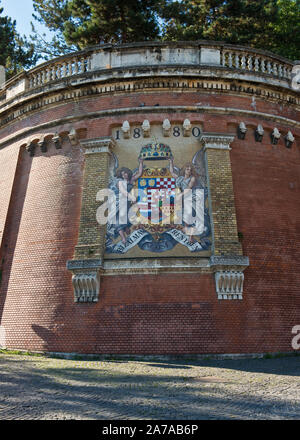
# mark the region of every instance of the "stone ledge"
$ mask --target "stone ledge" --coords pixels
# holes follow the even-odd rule
[[[138,260],[121,259],[109,260],[104,261],[104,270],[103,275],[106,276],[127,275],[140,274],[176,273],[190,273],[194,272],[201,273],[212,273],[210,268],[209,257],[204,257],[202,258],[160,258],[153,258]]]
[[[67,269],[73,273],[72,280],[73,287],[74,293],[74,302],[79,303],[93,303],[98,302],[99,295],[100,289],[100,280],[102,265],[102,259],[90,259],[85,260],[83,259],[81,260],[69,260],[66,265]]]
[[[102,259],[82,259],[78,260],[69,260],[66,265],[67,269],[72,271],[75,270],[85,270],[96,269],[100,269],[103,267],[103,263]]]
[[[245,256],[212,256],[210,259],[210,265],[213,266],[222,267],[235,266],[235,267],[240,265],[242,270],[247,269],[245,268],[249,266],[249,258]]]

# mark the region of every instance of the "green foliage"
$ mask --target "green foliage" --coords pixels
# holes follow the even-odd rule
[[[272,42],[269,48],[272,51],[280,55],[293,60],[300,60],[300,0],[277,0],[278,12],[277,18],[270,26],[272,30],[273,34]]]
[[[238,44],[272,51],[285,57],[293,59],[300,58],[300,0],[160,0],[33,0],[37,20],[55,32],[55,36],[49,44],[36,34],[34,40],[37,52],[47,57],[55,56],[101,43],[123,43],[161,39],[166,41],[191,40],[209,40],[222,41],[233,44]]]
[[[43,353],[32,352],[25,350],[24,351],[20,350],[16,350],[0,349],[0,354],[5,355],[14,355],[29,356],[33,356],[40,357],[44,355]]]
[[[37,57],[34,52],[34,45],[27,40],[26,37],[21,37],[16,30],[16,22],[10,18],[3,15],[3,8],[0,7],[0,65],[5,66],[8,78],[9,77],[18,73],[24,69],[32,66],[37,61]]]
[[[158,38],[160,32],[157,13],[161,0],[127,0],[126,2],[119,0],[34,0],[33,3],[36,13],[35,18],[57,34],[48,47],[44,45],[44,54],[51,54],[51,50],[56,55],[60,50],[60,54],[68,52],[70,48],[84,49],[87,46],[96,45],[100,43],[126,43],[136,41],[141,41],[152,40]],[[42,41],[38,50],[41,54],[41,49],[44,43]],[[35,44],[40,38],[36,33],[35,38]]]
[[[33,0],[33,5],[35,13],[33,16],[36,21],[46,26],[49,30],[54,32],[54,36],[50,42],[46,39],[46,34],[39,34],[33,24],[32,25],[33,34],[31,35],[31,39],[35,47],[36,52],[44,59],[49,59],[81,49],[80,48],[79,44],[67,44],[67,43],[63,34],[64,28],[64,23],[69,20],[72,20],[71,14],[68,7],[69,5],[69,0]]]
[[[209,40],[222,41],[233,44],[239,44],[272,51],[288,58],[299,58],[300,48],[300,0],[229,0],[225,1],[215,0],[183,0],[181,1],[168,1],[162,10],[162,15],[165,21],[163,35],[163,40],[199,40],[204,39]]]

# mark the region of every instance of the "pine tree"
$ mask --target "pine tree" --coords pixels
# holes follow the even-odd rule
[[[3,15],[3,8],[0,7],[0,65],[5,66],[8,78],[9,77],[21,71],[32,66],[37,61],[37,57],[34,52],[34,46],[28,42],[26,38],[19,35],[16,30],[16,21],[14,21],[10,18]]]
[[[51,42],[53,51],[59,49],[63,53],[67,52],[69,48],[74,47],[80,49],[101,43],[126,43],[136,41],[141,41],[152,40],[159,37],[159,29],[157,13],[160,4],[162,0],[109,0],[32,0],[36,13],[34,17],[40,22],[44,24],[51,30],[56,32],[56,36]],[[36,35],[35,41],[39,40]]]
[[[72,0],[69,4],[69,11],[76,20],[65,22],[65,28],[64,35],[68,43],[80,42],[80,47],[101,43],[126,43],[130,42],[152,40],[158,37],[159,33],[159,27],[157,23],[156,10],[158,4],[158,0],[90,0],[86,1],[78,0]]]
[[[277,20],[273,23],[271,23],[271,28],[273,35],[272,41],[269,47],[270,50],[280,55],[293,60],[300,60],[300,0],[278,0],[278,13]]]
[[[287,57],[299,57],[300,46],[299,41],[299,25],[300,13],[299,0],[229,0],[225,1],[215,0],[183,0],[181,1],[169,1],[163,9],[162,15],[165,21],[163,36],[163,40],[199,40],[203,39],[227,42],[233,44],[239,44],[273,51]]]
[[[51,43],[47,43],[39,36],[35,35],[36,50],[47,58],[101,43],[123,43],[162,39],[167,41],[190,40],[213,40],[265,49],[293,59],[300,58],[300,0],[138,0],[33,0],[37,20],[56,33]]]

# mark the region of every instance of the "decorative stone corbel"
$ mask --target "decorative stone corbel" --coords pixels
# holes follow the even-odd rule
[[[243,272],[237,271],[220,271],[215,273],[216,292],[217,292],[218,299],[243,299],[243,288],[244,276]]]
[[[34,157],[35,153],[36,145],[36,143],[30,142],[26,145],[26,150],[29,152],[30,156],[30,157]]]
[[[247,128],[244,122],[241,122],[238,127],[237,134],[238,135],[238,139],[244,140],[246,135],[247,129]]]
[[[210,263],[213,268],[215,276],[215,284],[217,296],[219,300],[223,300],[230,299],[228,300],[236,299],[243,300],[244,273],[243,272],[249,265],[249,261],[248,257],[240,256],[211,256]]]
[[[143,137],[145,137],[143,138],[150,137],[150,130],[151,128],[149,120],[144,120],[142,125]]]
[[[277,130],[276,126],[271,134],[271,141],[273,145],[274,145],[278,144],[279,138],[280,140],[281,135],[278,129]]]
[[[190,137],[191,135],[192,125],[189,119],[185,119],[183,123],[183,136],[186,137]]]
[[[42,153],[48,152],[47,151],[47,144],[44,138],[42,139],[38,142],[38,144],[40,148]]]
[[[74,302],[97,302],[98,300],[100,285],[100,277],[98,272],[93,272],[91,273],[86,273],[74,274],[72,278],[72,282],[74,290]]]
[[[122,129],[123,135],[125,139],[129,139],[130,135],[130,125],[128,121],[124,121],[122,127]]]
[[[256,129],[255,132],[255,138],[256,142],[262,142],[263,137],[264,133],[264,130],[261,124],[259,124]]]
[[[74,291],[74,301],[79,303],[86,302],[97,302],[99,298],[100,286],[100,278],[103,268],[101,259],[90,259],[88,260],[72,260],[67,262],[67,269],[73,273],[72,280],[73,287]]]
[[[285,137],[285,144],[287,148],[291,148],[293,143],[295,140],[295,139],[292,133],[291,132],[290,130]]]
[[[68,135],[71,145],[75,146],[78,142],[77,134],[75,129],[73,128],[69,133]]]
[[[52,140],[54,144],[56,149],[61,149],[62,147],[62,142],[60,137],[57,133],[52,139]]]
[[[162,126],[163,132],[163,136],[168,137],[171,135],[171,124],[169,120],[167,119],[166,118],[163,122]]]

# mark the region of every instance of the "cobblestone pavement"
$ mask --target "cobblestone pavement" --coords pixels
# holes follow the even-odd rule
[[[99,361],[70,360],[36,356],[0,354],[0,420],[7,420],[121,420],[141,419],[145,420],[262,419],[300,419],[300,357],[288,357],[269,359],[217,360],[189,361],[165,361],[149,360],[137,361],[121,360]]]

